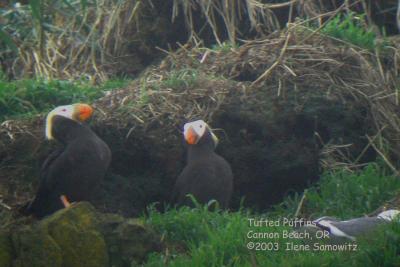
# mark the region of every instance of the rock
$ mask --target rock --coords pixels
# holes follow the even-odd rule
[[[6,234],[0,234],[0,266],[10,266],[12,259],[16,267],[39,267],[44,266],[61,267],[85,267],[130,266],[131,262],[142,262],[148,253],[159,249],[159,240],[155,233],[139,220],[133,219],[127,219],[121,216],[113,214],[104,214],[96,212],[92,205],[86,202],[81,202],[71,206],[70,208],[61,210],[32,225],[27,225],[12,231],[11,238]]]
[[[83,202],[78,204],[75,208],[65,209],[42,221],[41,226],[47,229],[48,233],[55,241],[59,246],[62,252],[63,264],[65,266],[100,266],[107,266],[108,258],[106,245],[102,234],[97,231],[97,222],[96,213],[93,207],[88,202]]]
[[[13,241],[17,257],[17,266],[83,266],[88,267],[107,266],[108,262],[108,256],[106,246],[102,234],[97,231],[96,216],[94,208],[88,203],[83,202],[75,205],[68,209],[61,210],[34,225],[25,227],[13,233]]]
[[[160,245],[159,239],[153,231],[143,224],[145,223],[138,219],[125,219],[121,216],[110,214],[107,216],[103,216],[102,221],[100,223],[107,245],[110,258],[110,266],[131,266],[131,264],[143,261],[149,252],[160,251],[161,246]]]
[[[40,267],[53,266],[55,267],[62,266],[62,258],[61,249],[51,236],[47,233],[45,229],[41,229],[40,227],[35,227],[27,226],[20,229],[12,234],[12,238],[14,249],[16,254],[15,267]]]

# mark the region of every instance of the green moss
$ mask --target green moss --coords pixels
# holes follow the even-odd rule
[[[145,259],[149,252],[159,251],[160,246],[159,237],[146,225],[140,220],[135,219],[121,220],[115,216],[111,217],[105,217],[105,220],[101,224],[106,241],[110,257],[110,262],[112,266],[129,266],[135,263],[141,262]]]
[[[0,232],[0,266],[5,267],[11,267],[13,255],[12,243],[10,237],[9,233],[4,232]]]
[[[93,230],[84,230],[67,223],[58,226],[51,230],[50,234],[60,247],[62,252],[63,262],[63,266],[69,266],[96,267],[107,266],[108,258],[106,246],[103,238],[101,234]]]
[[[61,248],[63,261],[63,266],[71,266],[94,267],[107,266],[108,258],[106,246],[102,235],[97,231],[96,227],[97,223],[95,211],[89,203],[83,202],[77,204],[71,208],[61,210],[45,220],[39,225],[47,230],[49,234]]]
[[[135,219],[127,219],[118,215],[97,213],[91,204],[83,201],[68,208],[59,211],[30,226],[24,226],[14,231],[10,236],[5,232],[0,232],[0,267],[43,267],[95,267],[118,266],[129,266],[133,263],[142,263],[150,252],[160,251],[160,239],[150,227],[141,220]]]
[[[17,255],[17,259],[15,261],[15,267],[46,267],[50,266],[55,267],[62,266],[62,253],[60,248],[54,240],[54,239],[49,236],[46,230],[39,227],[26,227],[12,234],[12,238],[13,244]]]
[[[82,202],[74,205],[70,208],[61,210],[32,226],[16,232],[13,236],[14,245],[16,249],[17,259],[17,266],[54,266],[73,267],[77,266],[88,267],[99,267],[108,265],[108,257],[106,245],[102,234],[98,232],[96,214],[94,208],[88,203]]]
[[[144,259],[149,250],[155,245],[155,241],[156,237],[153,231],[152,231],[142,223],[144,222],[134,219],[129,219],[122,224],[116,229],[122,242],[121,248],[124,250],[123,253],[130,256],[131,259]]]
[[[40,223],[45,227],[46,227],[51,231],[59,226],[72,224],[77,228],[83,230],[87,230],[94,229],[97,221],[96,216],[95,210],[92,205],[87,202],[81,202],[74,204],[70,209],[64,209],[60,210],[44,220]]]

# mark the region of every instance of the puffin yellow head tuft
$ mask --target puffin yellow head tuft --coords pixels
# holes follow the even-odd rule
[[[52,134],[52,120],[56,115],[65,117],[78,122],[82,122],[88,120],[86,119],[90,118],[93,112],[93,108],[90,105],[81,103],[80,103],[75,104],[62,106],[57,107],[50,112],[48,114],[46,118],[46,138],[50,140],[54,139],[53,135]]]
[[[193,145],[197,144],[207,131],[209,131],[212,138],[214,142],[214,145],[217,146],[219,140],[216,136],[212,131],[208,124],[202,120],[199,120],[191,122],[185,124],[184,127],[184,135],[185,139],[188,144]]]

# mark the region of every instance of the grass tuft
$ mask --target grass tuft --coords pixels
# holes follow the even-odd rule
[[[236,43],[226,42],[224,42],[219,45],[217,44],[212,46],[212,50],[216,51],[220,51],[226,53],[230,52],[235,49],[239,48],[239,45]]]
[[[344,219],[365,215],[380,207],[384,202],[389,200],[400,193],[400,178],[388,174],[379,164],[371,163],[362,170],[354,172],[340,170],[325,173],[317,184],[308,190],[307,190],[302,209],[302,214],[313,217],[313,218],[327,215],[334,216]],[[274,213],[281,214],[288,216],[293,216],[300,202],[302,196],[299,194],[295,194],[285,199],[283,203],[275,207],[276,209]]]
[[[375,46],[376,35],[371,28],[366,28],[364,21],[364,16],[357,16],[355,13],[351,12],[345,15],[339,15],[334,18],[325,25],[322,29],[322,33],[326,34],[333,37],[346,41],[350,43],[358,46],[365,49],[374,50]]]
[[[86,82],[74,82],[59,80],[32,80],[28,79],[26,80],[10,81],[0,80],[0,121],[6,120],[11,118],[23,116],[28,116],[49,110],[55,106],[69,104],[79,102],[91,102],[103,95],[105,91],[121,87],[127,84],[127,80],[114,80],[106,82],[99,86],[94,86],[90,85]]]
[[[175,71],[171,71],[169,75],[166,79],[162,81],[162,85],[166,87],[171,88],[180,89],[190,87],[195,84],[198,79],[199,74],[197,70],[193,69],[182,69]]]

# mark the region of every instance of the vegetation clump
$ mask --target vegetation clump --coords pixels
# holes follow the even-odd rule
[[[368,49],[372,51],[375,49],[376,36],[375,32],[371,29],[366,29],[365,22],[363,26],[362,24],[365,16],[357,16],[352,12],[346,15],[338,15],[332,19],[322,28],[321,32],[328,35],[345,41],[363,48]]]
[[[354,171],[350,171],[341,169],[334,171],[325,172],[317,183],[307,190],[302,194],[294,194],[288,197],[280,204],[275,207],[277,214],[285,214],[285,216],[294,216],[295,214],[310,217],[334,216],[345,219],[363,216],[372,213],[385,203],[391,201],[400,194],[400,181],[396,175],[389,174],[383,163],[372,163],[360,170]],[[396,205],[387,208],[398,209]]]
[[[63,105],[80,102],[86,102],[90,103],[99,98],[105,95],[106,92],[115,88],[120,88],[127,84],[127,80],[111,80],[99,86],[95,86],[91,85],[87,82],[74,82],[58,80],[52,80],[38,79],[36,80],[26,79],[15,81],[8,81],[4,79],[0,81],[0,122],[10,118],[14,118],[22,116],[29,116],[34,115],[51,110],[55,106]]]

